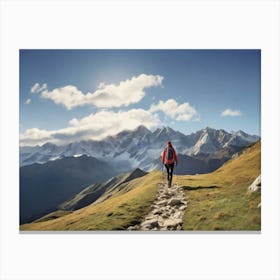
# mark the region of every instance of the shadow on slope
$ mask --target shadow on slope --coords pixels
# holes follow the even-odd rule
[[[61,204],[59,208],[63,210],[76,210],[84,207],[94,202],[102,196],[106,194],[105,198],[109,198],[114,192],[116,192],[122,188],[122,185],[134,179],[139,178],[147,174],[147,173],[138,168],[131,172],[119,175],[115,177],[111,178],[107,181],[103,183],[93,184],[86,188],[69,200]]]
[[[182,186],[183,190],[191,191],[205,189],[211,189],[220,188],[222,187],[216,186],[195,186],[197,187],[193,186]]]
[[[57,209],[58,205],[71,197],[93,182],[101,182],[117,174],[117,170],[109,164],[91,157],[83,156],[79,157],[66,157],[62,159],[48,162],[44,164],[34,164],[20,168],[20,223],[26,223],[41,217],[46,214]]]
[[[56,218],[56,219],[21,225],[20,230],[34,231],[50,231],[69,230],[73,231],[77,230],[81,231],[82,230],[125,230],[130,226],[140,223],[143,216],[145,216],[150,210],[150,208],[157,195],[157,183],[163,180],[163,174],[157,170],[144,176],[132,180],[126,183],[127,192],[120,192],[100,203],[94,203],[66,215]]]

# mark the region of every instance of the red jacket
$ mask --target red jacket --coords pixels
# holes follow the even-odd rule
[[[176,152],[172,145],[169,145],[170,148],[171,146],[173,153],[174,156],[173,159],[168,161],[166,158],[167,148],[167,146],[163,151],[161,157],[162,163],[165,164],[170,164],[174,163],[175,160],[176,164],[178,163],[178,160]]]

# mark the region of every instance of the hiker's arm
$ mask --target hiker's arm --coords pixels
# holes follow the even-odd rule
[[[174,150],[174,159],[176,163],[177,166],[178,163],[178,159],[175,149]]]
[[[164,161],[166,150],[164,149],[162,153],[161,158],[162,163],[164,163]]]

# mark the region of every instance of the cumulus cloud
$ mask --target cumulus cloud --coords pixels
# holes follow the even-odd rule
[[[35,83],[31,88],[31,93],[38,93],[43,91],[47,89],[47,84],[43,84],[41,87],[39,83]]]
[[[80,106],[86,104],[86,100],[85,102],[86,97],[83,93],[74,86],[68,85],[70,86],[60,87],[62,88],[57,88],[51,91],[50,92],[46,90],[41,93],[41,97],[46,99],[50,99],[54,101],[55,104],[61,104],[63,105],[69,110],[77,106]]]
[[[166,101],[161,101],[157,104],[153,104],[150,109],[150,112],[162,111],[163,112],[168,116],[175,119],[179,121],[188,121],[194,119],[196,120],[199,119],[198,113],[196,112],[195,108],[190,105],[189,103],[185,103],[179,104],[173,99],[170,99]]]
[[[132,110],[115,112],[105,110],[92,114],[81,119],[71,119],[68,127],[56,130],[41,130],[37,128],[28,129],[24,133],[20,135],[20,146],[32,145],[30,146],[45,144],[43,143],[49,142],[61,145],[80,140],[100,140],[108,136],[116,134],[126,129],[132,130],[141,125],[143,125],[149,128],[155,127],[160,122],[157,116],[148,111],[141,109],[130,109]]]
[[[221,114],[221,116],[230,116],[234,117],[236,116],[240,116],[242,115],[241,111],[237,110],[228,109],[224,110]]]
[[[101,83],[95,92],[91,93],[84,93],[74,86],[70,85],[54,89],[50,92],[45,88],[41,89],[39,84],[35,84],[32,89],[34,88],[34,92],[38,92],[40,88],[41,98],[50,99],[56,103],[65,106],[69,111],[75,107],[90,104],[100,108],[106,108],[126,106],[139,102],[145,95],[145,89],[151,87],[160,86],[162,85],[163,77],[158,75],[151,75],[141,74],[141,75],[122,81],[118,84],[109,84]]]
[[[50,131],[45,130],[36,128],[30,128],[32,129],[28,129],[22,134],[20,134],[20,145],[23,146],[31,146],[40,145],[52,140],[51,134]]]
[[[29,105],[31,103],[31,99],[29,97],[24,103],[24,104]]]

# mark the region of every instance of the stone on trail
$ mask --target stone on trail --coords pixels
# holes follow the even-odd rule
[[[177,198],[173,198],[169,200],[167,204],[171,206],[180,205],[181,204],[185,204],[182,202],[183,201]]]
[[[150,213],[147,217],[146,215],[146,220],[150,220],[148,221],[153,220],[159,218],[157,217],[159,216],[152,213]]]
[[[173,195],[166,193],[164,193],[161,197],[165,199],[167,199],[171,197]]]
[[[157,202],[154,204],[161,206],[162,205],[166,205],[167,204],[167,200],[162,200]]]
[[[129,225],[128,230],[139,230],[139,225],[134,225],[136,226],[130,226]]]
[[[157,215],[158,214],[159,215],[163,213],[161,209],[156,209],[152,211],[152,214]]]
[[[180,225],[178,225],[176,229],[177,230],[182,230],[182,226]]]
[[[183,211],[188,207],[185,205],[183,205],[179,207],[179,210]]]
[[[163,206],[165,207],[161,207],[161,210],[164,212],[166,212],[170,210],[170,207],[168,206]]]
[[[165,213],[161,216],[164,218],[169,218],[170,216],[170,214],[166,213]]]
[[[172,214],[174,214],[176,211],[176,209],[172,208],[171,208],[169,213]]]
[[[148,220],[143,222],[141,226],[145,228],[145,227],[149,229],[156,228],[154,227],[159,227],[158,220],[159,219],[155,219],[151,220]]]
[[[182,214],[180,213],[182,212],[176,212],[173,216],[174,219],[180,219]]]
[[[164,227],[170,228],[173,227],[177,227],[178,225],[182,225],[182,220],[180,219],[169,219],[164,222]]]

